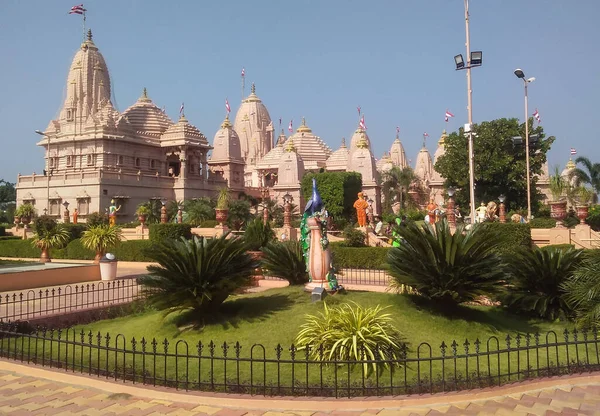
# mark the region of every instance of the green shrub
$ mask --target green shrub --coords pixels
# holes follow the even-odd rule
[[[80,238],[85,230],[87,229],[87,224],[75,224],[69,223],[71,224],[64,224],[62,225],[66,228],[70,235],[70,237],[69,241],[72,241]]]
[[[102,213],[97,212],[93,212],[89,214],[88,214],[86,218],[86,226],[89,227],[94,227],[100,225],[107,225],[109,224],[109,220],[107,215]]]
[[[38,247],[34,247],[31,243],[31,240],[15,239],[5,240],[0,241],[0,257],[38,258],[41,256],[41,251]]]
[[[6,228],[4,226],[0,226],[0,237],[3,236],[7,235],[6,234]]]
[[[219,223],[218,221],[214,220],[205,220],[201,222],[200,222],[198,226],[200,228],[212,228],[216,227]]]
[[[168,239],[174,240],[178,240],[182,237],[189,240],[192,236],[191,229],[191,224],[177,223],[159,223],[157,224],[150,224],[149,229],[149,234],[150,240],[157,242],[161,242]]]
[[[575,212],[573,209],[570,209],[567,215],[563,221],[563,225],[568,228],[571,228],[575,226],[580,223],[580,221]]]
[[[407,211],[405,215],[407,216],[407,218],[413,221],[420,221],[424,220],[425,216],[424,212],[419,210],[409,210],[411,211]]]
[[[262,266],[265,274],[282,278],[288,281],[290,285],[303,284],[309,281],[308,273],[306,269],[306,264],[301,244],[299,241],[289,241],[281,242],[273,241],[263,248],[264,256],[262,262]]]
[[[589,207],[588,216],[586,219],[586,222],[592,229],[596,231],[600,231],[600,203]]]
[[[563,283],[561,288],[564,292],[569,306],[574,310],[577,323],[579,327],[588,329],[600,327],[600,252],[595,256],[586,256],[582,264],[574,272],[572,278]]]
[[[392,318],[390,314],[382,313],[385,309],[379,305],[372,307],[363,307],[353,302],[330,307],[324,302],[324,311],[316,315],[306,315],[307,322],[302,324],[295,341],[296,345],[303,349],[310,347],[309,356],[314,360],[363,362],[363,368],[366,374],[390,367],[382,364],[391,360],[399,360],[406,345],[402,336],[392,324]]]
[[[148,255],[148,251],[155,243],[150,240],[131,240],[129,241],[123,241],[111,251],[116,256],[118,260],[122,261],[143,262],[150,262],[154,260]]]
[[[541,218],[535,218],[533,219],[529,222],[530,228],[540,229],[541,228],[554,228],[556,225],[556,220],[552,218],[543,218],[539,217]]]
[[[551,210],[549,205],[540,205],[538,209],[536,214],[535,214],[537,218],[550,218]]]
[[[502,243],[497,246],[498,252],[503,255],[510,255],[523,249],[524,248],[532,248],[531,230],[528,224],[514,223],[485,222],[477,225],[476,227],[486,227],[502,236]]]
[[[323,172],[321,173],[308,173],[303,176],[301,187],[303,196],[307,201],[311,198],[312,192],[312,179],[316,178],[317,187],[323,201],[325,207],[328,211],[335,219],[339,217],[348,218],[356,217],[356,210],[352,207],[357,198],[357,194],[362,190],[362,178],[360,173],[354,172]]]
[[[263,224],[262,218],[256,218],[250,222],[246,228],[243,238],[247,246],[249,251],[259,251],[275,238],[275,235],[269,223]]]
[[[348,268],[381,269],[385,269],[387,265],[387,258],[390,248],[382,247],[363,247],[359,248],[355,247],[348,247],[341,245],[343,243],[330,243],[330,248],[335,269]]]
[[[0,236],[0,241],[3,240],[18,240],[23,238],[19,236],[7,235],[3,235],[5,236]]]
[[[343,232],[343,236],[345,240],[343,244],[347,247],[366,247],[365,241],[366,235],[361,231],[349,225],[345,228]]]
[[[35,232],[40,234],[44,234],[44,233],[55,229],[57,225],[57,221],[53,218],[47,215],[43,215],[36,218],[33,222],[32,227]]]

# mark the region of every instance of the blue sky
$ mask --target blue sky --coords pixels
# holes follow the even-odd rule
[[[357,125],[357,105],[362,107],[376,158],[391,146],[398,125],[408,157],[414,160],[421,145],[424,130],[431,134],[427,146],[433,152],[442,129],[454,130],[467,121],[465,71],[454,71],[453,55],[466,52],[463,0],[374,0],[369,2],[353,0],[159,1],[86,1],[88,26],[109,67],[117,107],[121,112],[136,101],[145,86],[151,98],[173,118],[177,118],[180,104],[185,101],[186,117],[211,139],[225,116],[224,101],[228,97],[234,115],[241,97],[240,70],[246,67],[246,94],[252,81],[276,124],[281,116],[285,128],[292,118],[296,127],[304,115],[309,126],[335,150],[343,137],[349,138]],[[483,50],[484,65],[473,70],[473,113],[475,123],[500,117],[524,117],[522,84],[512,73],[518,67],[537,79],[530,87],[530,114],[538,107],[546,134],[558,137],[549,155],[550,165],[567,163],[570,147],[595,161],[600,161],[600,150],[595,129],[600,81],[598,56],[600,0],[565,0],[470,0],[472,50]],[[4,155],[0,169],[0,177],[14,181],[18,173],[42,172],[44,162],[35,129],[43,130],[60,109],[69,66],[82,38],[81,17],[66,13],[77,1],[1,0],[0,5],[0,121]],[[443,120],[446,107],[456,116],[446,125]]]

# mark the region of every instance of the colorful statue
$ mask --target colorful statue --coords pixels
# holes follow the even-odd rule
[[[437,206],[434,202],[433,198],[431,198],[429,203],[427,207],[427,209],[429,217],[429,223],[431,224],[435,224],[437,220],[436,219],[436,211],[438,207]]]
[[[76,224],[78,223],[78,210],[79,209],[75,208],[73,213],[72,215],[73,219],[73,223]]]
[[[489,221],[494,221],[496,218],[497,205],[494,201],[490,201],[487,205],[486,214],[486,219]]]
[[[487,208],[484,202],[481,202],[480,207],[476,209],[477,215],[477,222],[483,222],[485,219],[487,211]]]
[[[111,204],[109,207],[109,225],[113,227],[116,223],[116,214],[121,208],[121,206],[116,207],[114,199],[111,200]]]
[[[365,227],[367,223],[367,213],[366,211],[368,207],[368,203],[365,198],[363,192],[358,192],[358,198],[355,202],[353,206],[356,210],[357,214],[358,223],[360,227]]]

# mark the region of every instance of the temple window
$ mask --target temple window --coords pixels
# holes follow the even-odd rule
[[[123,156],[118,156],[117,161],[117,165],[123,165]]]
[[[73,159],[74,159],[72,155],[67,155],[66,160],[66,164],[68,167],[72,167],[73,165]]]
[[[140,158],[136,158],[135,161],[135,165],[136,167],[140,167],[141,165],[141,163]]]
[[[87,155],[87,165],[89,166],[93,166],[94,164],[94,156],[90,155]]]
[[[77,205],[78,213],[81,215],[85,215],[89,214],[90,200],[90,198],[84,197],[82,198],[77,198]]]
[[[51,168],[55,168],[57,164],[56,162],[56,158],[54,157],[50,157],[49,160],[49,167]]]
[[[66,114],[66,120],[69,121],[73,121],[74,117],[73,116],[74,111],[70,109],[67,109]]]
[[[53,216],[60,216],[61,200],[62,199],[50,199],[49,210],[48,215]]]
[[[153,170],[155,167],[155,160],[151,160],[150,165],[150,166]]]

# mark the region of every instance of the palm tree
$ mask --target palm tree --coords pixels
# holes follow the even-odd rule
[[[84,231],[80,240],[83,246],[88,249],[92,250],[96,252],[94,263],[98,263],[102,257],[107,251],[120,243],[121,236],[122,232],[120,227],[101,224],[99,225],[90,227],[88,230]]]
[[[233,293],[240,288],[250,284],[252,272],[260,264],[246,253],[246,246],[241,238],[231,238],[226,234],[219,238],[207,239],[195,236],[190,240],[166,240],[150,249],[147,255],[159,264],[148,266],[149,275],[140,278],[139,282],[144,286],[149,302],[157,308],[171,312],[192,309],[198,312],[213,312]]]
[[[38,229],[32,240],[32,244],[42,250],[40,260],[41,263],[51,262],[50,249],[55,248],[61,248],[69,241],[70,235],[69,231],[61,224],[54,224],[54,226]]]
[[[404,209],[405,198],[403,198],[404,195],[408,190],[415,178],[414,171],[409,167],[402,168],[395,166],[383,174],[382,192],[385,198],[385,208],[387,211],[391,210],[392,201],[397,200],[400,204],[400,209]]]
[[[572,277],[582,258],[582,251],[571,248],[566,250],[550,246],[545,248],[539,248],[532,250],[525,250],[513,254],[510,258],[510,276],[508,290],[501,301],[509,310],[526,313],[532,313],[542,318],[552,320],[567,317],[572,311],[566,299],[566,292],[563,286]]]
[[[584,157],[579,157],[574,161],[578,164],[583,165],[584,169],[577,167],[571,172],[571,177],[575,179],[577,184],[583,183],[588,184],[592,187],[597,194],[600,194],[600,163],[592,163],[588,158]]]
[[[596,255],[590,255],[574,272],[572,278],[568,280],[562,285],[562,289],[566,294],[567,301],[572,309],[574,310],[577,323],[581,328],[596,328],[600,327],[600,256]]]
[[[505,265],[497,250],[504,242],[505,234],[496,229],[479,225],[466,230],[463,225],[457,226],[456,231],[451,233],[447,220],[442,220],[433,226],[428,224],[421,226],[411,223],[404,227],[398,227],[397,232],[403,239],[400,246],[391,249],[388,256],[391,277],[391,285],[393,289],[402,290],[407,286],[413,288],[422,296],[433,300],[441,306],[453,307],[460,303],[474,300],[481,295],[492,296],[500,291],[505,277]]]
[[[215,202],[213,199],[205,197],[196,199],[184,201],[184,205],[186,216],[186,222],[190,223],[194,226],[199,226],[203,221],[215,219]]]

